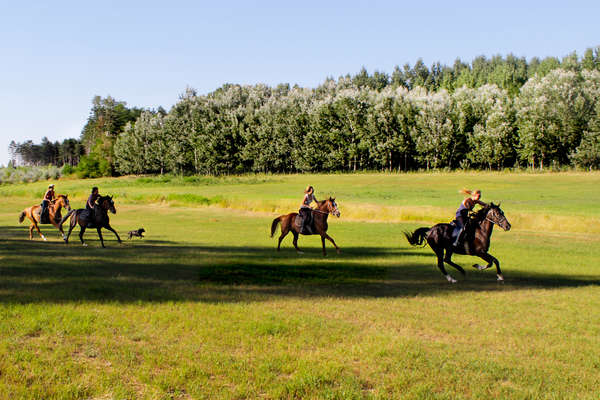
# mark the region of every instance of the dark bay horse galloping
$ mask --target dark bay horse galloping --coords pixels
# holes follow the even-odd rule
[[[29,239],[33,240],[33,230],[36,229],[41,238],[45,241],[47,240],[40,230],[39,225],[47,223],[54,225],[60,232],[63,239],[66,237],[62,228],[61,219],[61,210],[64,206],[70,213],[71,209],[68,198],[69,196],[60,194],[52,201],[48,207],[48,222],[42,221],[41,210],[41,205],[35,205],[27,208],[22,211],[19,217],[19,222],[22,223],[26,217],[32,222],[29,229]]]
[[[79,235],[81,242],[84,246],[87,246],[83,239],[86,228],[96,228],[99,237],[103,248],[105,247],[101,230],[103,228],[107,229],[115,234],[119,243],[121,243],[121,239],[115,230],[110,226],[108,212],[116,214],[116,210],[111,196],[101,196],[94,206],[94,215],[93,219],[89,210],[83,209],[72,210],[64,217],[60,223],[60,227],[70,216],[70,225],[68,233],[64,239],[67,244],[71,233],[78,223],[80,226],[80,231]]]
[[[326,233],[328,228],[327,220],[329,213],[337,217],[341,217],[334,198],[329,197],[327,200],[319,201],[316,209],[312,211],[313,215],[313,221],[314,231],[308,235],[317,234],[321,236],[323,255],[326,256],[325,239],[328,239],[335,247],[339,254],[340,249],[332,238]],[[278,224],[281,224],[281,234],[279,238],[277,250],[279,251],[282,240],[291,231],[294,237],[293,244],[298,253],[302,253],[297,244],[299,234],[306,234],[301,232],[301,228],[296,222],[297,213],[291,213],[286,215],[282,215],[274,219],[271,226],[271,237],[273,237]]]
[[[456,283],[455,279],[449,275],[444,267],[444,261],[465,275],[464,269],[459,265],[451,261],[452,253],[477,256],[489,263],[485,267],[475,263],[473,267],[479,270],[484,270],[495,264],[497,271],[497,280],[504,281],[498,260],[488,253],[494,223],[506,231],[510,230],[511,226],[500,207],[491,203],[474,214],[470,225],[475,227],[473,232],[467,234],[462,247],[456,249],[453,245],[454,239],[452,235],[455,226],[447,223],[441,223],[429,228],[420,228],[411,233],[404,233],[408,241],[413,246],[422,245],[425,239],[436,255],[438,260],[438,267],[449,282]]]

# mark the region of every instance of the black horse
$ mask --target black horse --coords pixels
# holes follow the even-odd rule
[[[70,225],[68,233],[64,239],[67,244],[71,233],[78,223],[80,226],[80,231],[79,235],[81,242],[84,246],[87,246],[83,239],[86,228],[96,228],[103,248],[105,247],[104,244],[101,229],[104,228],[112,232],[116,235],[118,242],[121,243],[121,239],[115,230],[110,226],[108,212],[116,214],[116,210],[111,196],[101,196],[94,205],[94,213],[93,217],[90,210],[82,209],[72,210],[61,220],[60,224],[61,228],[63,224],[70,216]]]
[[[510,230],[511,226],[500,207],[492,203],[474,213],[469,223],[471,229],[468,231],[462,247],[458,248],[453,247],[454,238],[452,237],[454,225],[446,223],[440,223],[430,228],[424,227],[418,229],[411,233],[404,233],[409,243],[414,246],[421,245],[425,239],[437,256],[438,262],[438,267],[450,283],[456,283],[455,279],[447,273],[444,267],[444,261],[465,275],[464,269],[459,265],[451,261],[452,253],[477,256],[488,262],[487,266],[482,266],[474,263],[473,267],[479,270],[484,270],[495,264],[497,271],[497,280],[504,281],[498,260],[488,253],[494,223],[506,231]]]

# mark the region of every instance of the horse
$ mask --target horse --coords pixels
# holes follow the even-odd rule
[[[79,236],[83,246],[87,246],[83,239],[86,228],[96,228],[103,248],[105,247],[101,230],[103,228],[107,229],[115,234],[119,243],[123,243],[115,230],[110,226],[108,212],[116,214],[116,210],[111,196],[101,196],[94,205],[94,219],[92,220],[90,211],[86,209],[79,209],[70,211],[61,221],[60,226],[70,217],[70,225],[68,233],[64,239],[67,245],[71,232],[78,223],[80,226],[80,231]]]
[[[315,232],[308,234],[310,235],[317,234],[321,236],[323,256],[326,256],[325,239],[328,239],[335,247],[338,254],[340,253],[340,249],[332,238],[326,232],[328,228],[327,220],[330,213],[339,218],[341,214],[334,199],[330,197],[326,200],[317,202],[317,208],[312,210],[313,216],[313,224]],[[273,220],[271,226],[271,237],[274,236],[278,224],[281,224],[281,234],[279,237],[277,251],[280,251],[280,246],[284,237],[291,231],[294,237],[293,244],[298,253],[303,254],[297,244],[299,234],[303,234],[299,225],[295,223],[296,217],[299,213],[292,213],[285,215],[281,215]]]
[[[48,207],[48,211],[49,223],[56,227],[62,235],[63,239],[66,237],[60,223],[61,219],[61,210],[64,206],[68,211],[72,211],[68,199],[68,195],[59,194],[55,200],[51,201]],[[41,224],[41,205],[34,205],[23,210],[19,217],[19,223],[22,223],[26,217],[30,219],[32,223],[29,229],[29,239],[33,240],[33,229],[35,228],[43,240],[47,241],[46,237],[41,232],[38,224]]]
[[[465,275],[463,267],[451,261],[452,253],[476,256],[481,258],[489,264],[485,266],[473,263],[473,267],[479,270],[485,270],[495,264],[497,272],[497,281],[504,281],[498,259],[488,253],[494,223],[505,231],[509,231],[511,226],[500,207],[491,203],[478,211],[472,216],[469,224],[475,228],[473,232],[468,232],[462,247],[456,249],[453,245],[454,239],[452,235],[454,228],[453,224],[441,223],[430,228],[426,227],[419,228],[412,232],[403,233],[412,246],[423,245],[425,239],[436,255],[438,262],[437,266],[450,283],[458,282],[444,269],[444,261]]]

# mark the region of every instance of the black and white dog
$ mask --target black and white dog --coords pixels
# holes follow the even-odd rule
[[[144,228],[139,228],[141,229],[129,231],[128,233],[129,239],[132,239],[133,236],[142,238],[144,237],[143,234],[145,232]]]

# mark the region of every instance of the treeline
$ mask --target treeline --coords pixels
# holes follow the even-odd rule
[[[358,74],[328,79],[315,89],[281,84],[275,87],[264,85],[246,86],[227,84],[207,95],[200,95],[188,88],[171,110],[128,109],[124,102],[96,97],[87,123],[82,132],[81,143],[86,153],[76,168],[85,176],[168,172],[179,173],[224,174],[228,173],[379,170],[398,171],[445,168],[568,167],[600,168],[600,47],[586,50],[582,58],[572,53],[564,58],[526,59],[512,56],[478,57],[469,64],[458,60],[451,66],[435,64],[428,68],[420,59],[414,66],[396,67],[392,74],[362,70]]]
[[[9,156],[11,166],[44,166],[48,165],[61,166],[67,165],[74,166],[78,165],[80,158],[84,153],[84,149],[79,140],[75,139],[66,139],[61,142],[56,141],[52,142],[45,136],[40,144],[36,144],[29,140],[22,143],[18,143],[13,140],[9,145]]]

